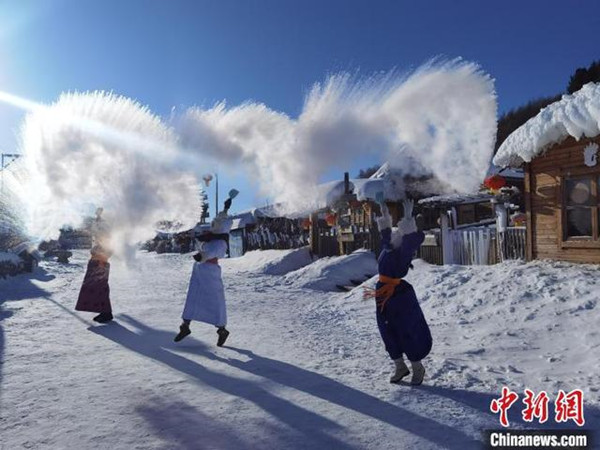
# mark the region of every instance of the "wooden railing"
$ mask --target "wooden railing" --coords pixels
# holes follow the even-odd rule
[[[522,227],[510,227],[500,233],[493,229],[467,229],[451,230],[449,234],[452,244],[451,261],[443,261],[443,255],[441,239],[438,232],[428,232],[429,236],[419,250],[418,257],[432,264],[440,265],[446,263],[466,265],[489,265],[512,259],[525,259],[526,253],[526,229]]]
[[[497,238],[497,254],[500,262],[513,259],[525,259],[526,255],[526,227],[510,227],[503,232],[499,232]]]
[[[417,257],[426,261],[431,264],[441,265],[445,263],[467,265],[489,265],[512,259],[525,259],[526,253],[526,227],[510,227],[499,233],[495,229],[483,228],[451,230],[449,234],[452,244],[452,261],[443,261],[443,255],[441,238],[439,230],[426,232],[426,239],[417,253]],[[312,248],[320,256],[340,256],[340,245],[337,235],[330,231],[319,230],[316,245]],[[379,252],[380,238],[376,233],[356,233],[352,245],[346,244],[346,253],[362,248],[371,249],[377,256]]]

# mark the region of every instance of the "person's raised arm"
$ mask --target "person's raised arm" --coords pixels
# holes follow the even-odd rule
[[[391,237],[392,219],[389,213],[388,207],[383,203],[381,206],[381,211],[382,215],[376,218],[377,225],[381,235],[382,243],[382,249],[392,250]]]

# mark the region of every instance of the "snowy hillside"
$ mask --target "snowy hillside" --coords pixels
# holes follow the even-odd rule
[[[215,347],[215,328],[193,322],[192,335],[178,344],[174,343],[192,264],[190,255],[139,253],[136,265],[128,268],[112,263],[111,294],[117,321],[104,326],[91,322],[92,315],[73,311],[88,255],[78,251],[70,266],[46,261],[34,275],[0,281],[0,415],[0,448],[163,449],[277,449],[386,449],[481,448],[482,430],[499,427],[498,417],[489,412],[489,404],[505,385],[522,394],[525,386],[555,398],[558,389],[584,389],[586,427],[600,432],[600,347],[598,293],[599,267],[543,262],[513,262],[481,267],[431,266],[418,260],[407,278],[413,284],[431,326],[435,347],[424,363],[428,371],[422,388],[389,384],[391,365],[377,332],[372,301],[363,301],[360,288],[350,293],[325,292],[320,273],[345,273],[351,260],[362,269],[375,261],[362,255],[317,261],[282,277],[265,274],[291,253],[273,251],[222,261],[231,335],[225,347]],[[508,415],[513,428],[526,427],[517,408]]]

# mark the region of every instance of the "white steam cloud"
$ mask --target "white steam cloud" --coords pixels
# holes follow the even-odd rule
[[[22,147],[28,169],[29,181],[26,185],[29,208],[28,224],[30,233],[41,238],[55,237],[63,224],[80,224],[84,213],[93,213],[96,207],[103,207],[113,228],[113,243],[117,251],[122,251],[132,244],[154,236],[156,223],[161,220],[177,220],[191,227],[198,221],[200,207],[199,186],[194,175],[177,169],[175,163],[177,154],[176,137],[172,130],[146,108],[127,98],[101,92],[81,94],[64,94],[51,106],[37,108],[26,117],[22,130]]]
[[[363,80],[344,74],[330,76],[325,82],[315,84],[306,96],[303,110],[296,120],[259,103],[246,103],[229,109],[223,102],[208,109],[190,108],[167,123],[133,100],[103,92],[64,94],[51,106],[27,105],[32,111],[26,118],[22,131],[22,148],[30,172],[25,195],[29,204],[28,230],[35,236],[46,238],[55,236],[62,225],[79,223],[83,214],[101,206],[111,215],[116,241],[122,248],[153,236],[155,223],[161,220],[177,220],[190,227],[197,221],[200,209],[198,177],[215,161],[223,166],[242,167],[251,179],[256,179],[263,194],[287,205],[291,211],[308,210],[320,201],[317,186],[324,174],[333,170],[348,170],[357,158],[372,154],[373,162],[388,161],[392,168],[413,176],[432,175],[455,191],[468,192],[477,189],[486,172],[493,151],[496,129],[496,99],[492,79],[475,64],[456,60],[448,62],[431,62],[405,77],[393,72]],[[194,167],[195,175],[181,168]]]
[[[324,83],[315,84],[305,99],[304,109],[296,120],[258,103],[247,103],[229,109],[223,102],[210,109],[192,108],[177,118],[175,124],[183,146],[227,164],[244,163],[248,173],[255,174],[263,193],[289,205],[293,209],[310,208],[318,196],[316,186],[324,174],[332,169],[347,169],[354,159],[372,153],[374,160],[389,161],[391,167],[415,176],[433,175],[457,192],[469,192],[477,189],[488,168],[495,141],[496,129],[496,98],[492,79],[473,63],[456,60],[450,62],[430,63],[406,77],[391,73],[357,81],[347,74],[330,76]]]

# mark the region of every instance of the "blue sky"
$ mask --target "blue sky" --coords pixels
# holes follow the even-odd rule
[[[500,113],[532,99],[563,92],[574,69],[600,58],[598,35],[600,20],[600,1],[450,1],[257,0],[182,1],[178,0],[17,0],[0,2],[0,90],[44,102],[54,101],[61,92],[71,90],[112,90],[140,101],[157,114],[168,115],[173,107],[182,108],[196,104],[208,106],[224,98],[231,106],[251,98],[294,117],[300,112],[305,94],[314,82],[323,80],[328,73],[344,71],[366,75],[395,68],[405,72],[436,56],[460,57],[477,62],[496,80]],[[0,149],[6,153],[15,150],[15,135],[23,114],[11,107],[0,104]],[[238,208],[264,203],[247,181],[222,173],[221,185],[238,187],[243,192],[238,201]],[[348,162],[348,169],[354,174],[369,161]]]

